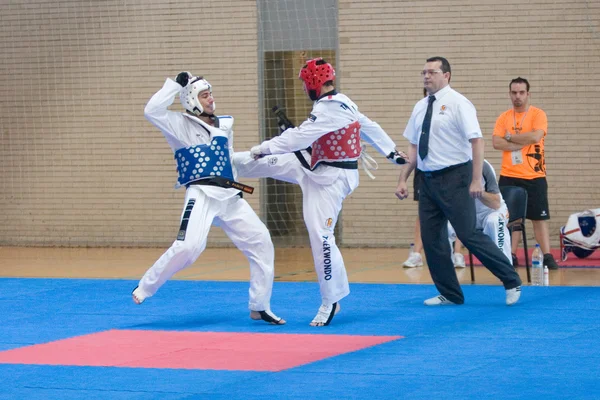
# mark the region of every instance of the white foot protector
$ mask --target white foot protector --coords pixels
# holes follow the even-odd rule
[[[310,326],[314,326],[318,327],[325,326],[329,325],[334,316],[338,313],[341,308],[337,302],[329,305],[322,304],[313,320],[311,321]]]
[[[147,296],[145,295],[139,287],[137,287],[133,290],[132,294],[132,298],[134,302],[134,303],[139,305],[143,303]]]
[[[250,318],[254,320],[262,320],[270,324],[277,325],[283,325],[287,322],[276,315],[270,310],[265,310],[263,311],[251,311]]]

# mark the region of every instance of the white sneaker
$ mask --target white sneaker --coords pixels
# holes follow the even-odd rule
[[[331,321],[335,315],[339,312],[340,308],[339,303],[335,303],[331,305],[322,304],[319,309],[317,314],[311,322],[309,326],[327,326]]]
[[[136,287],[132,293],[132,298],[134,302],[134,303],[139,305],[143,303],[147,296],[145,295],[139,287]]]
[[[456,304],[448,300],[443,296],[442,295],[438,295],[438,296],[428,299],[424,301],[424,304],[428,306],[452,305]]]
[[[513,305],[518,302],[519,299],[521,294],[521,286],[518,286],[518,287],[511,289],[506,290],[506,304],[509,306]]]
[[[409,268],[413,268],[423,266],[423,262],[421,254],[416,252],[411,252],[407,260],[403,263],[403,267]]]
[[[453,259],[454,267],[457,268],[464,268],[466,267],[464,255],[460,253],[454,253],[453,255]]]

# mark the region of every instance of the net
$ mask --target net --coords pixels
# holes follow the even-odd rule
[[[264,0],[259,2],[259,57],[262,57],[261,83],[262,113],[262,139],[269,139],[279,134],[281,130],[274,108],[285,114],[296,127],[307,118],[313,103],[308,99],[298,78],[299,71],[309,58],[322,57],[336,67],[337,26],[336,1],[294,1]],[[267,224],[271,232],[273,240],[277,246],[304,246],[309,244],[302,214],[302,193],[299,186],[268,178],[264,182],[262,203]]]
[[[219,113],[235,116],[236,149],[248,149],[257,141],[258,123],[256,116],[257,3],[240,0],[220,3],[144,1],[39,0],[0,2],[0,51],[3,55],[0,70],[0,210],[0,245],[97,246],[167,246],[176,236],[185,190],[173,190],[176,177],[173,154],[160,131],[144,118],[144,106],[152,95],[160,89],[167,77],[174,78],[182,69],[205,75],[213,86]],[[209,235],[209,244],[232,245],[224,233],[219,229]],[[182,108],[177,99],[171,109],[181,112]],[[223,23],[224,15],[236,23]],[[200,47],[201,39],[210,45]]]

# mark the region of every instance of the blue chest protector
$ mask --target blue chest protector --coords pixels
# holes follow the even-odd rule
[[[180,149],[176,151],[174,157],[177,163],[178,177],[178,185],[183,186],[196,180],[205,179],[217,176],[233,180],[233,174],[231,162],[229,155],[228,138],[223,136],[214,136],[210,144],[195,145]]]

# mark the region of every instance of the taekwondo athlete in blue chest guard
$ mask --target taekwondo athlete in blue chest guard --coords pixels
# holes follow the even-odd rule
[[[177,165],[178,177],[176,187],[186,187],[186,194],[177,237],[171,246],[146,272],[132,294],[135,303],[140,304],[153,295],[172,275],[194,263],[206,248],[209,231],[212,225],[220,227],[248,259],[250,268],[249,308],[251,318],[282,326],[286,322],[271,311],[270,302],[274,277],[274,249],[270,235],[266,227],[243,197],[242,192],[252,193],[252,188],[235,181],[236,172],[231,163],[234,119],[230,116],[214,116],[215,106],[211,85],[204,78],[194,76],[188,72],[181,72],[175,80],[167,79],[163,86],[150,100],[145,108],[145,117],[162,132],[173,152]],[[186,112],[182,113],[168,110],[177,94]],[[190,301],[203,302],[201,294]],[[214,314],[214,310],[205,310]]]

